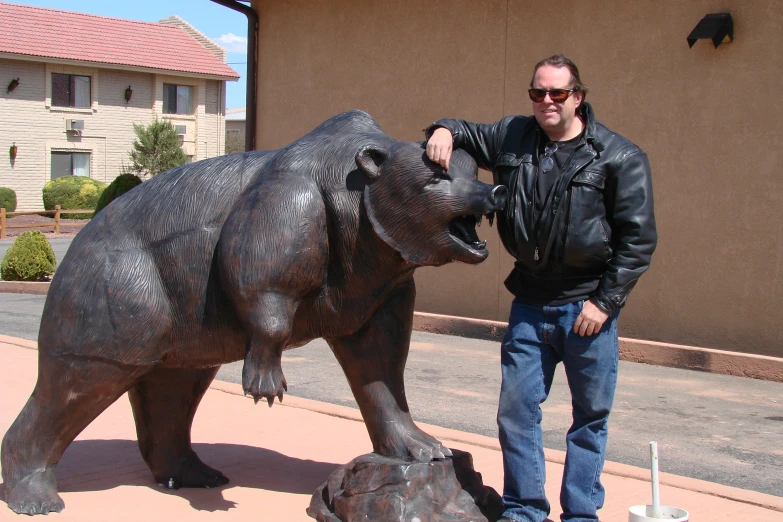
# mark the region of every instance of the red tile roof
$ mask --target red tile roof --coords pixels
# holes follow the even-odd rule
[[[237,72],[221,61],[184,30],[179,27],[151,22],[144,22],[0,2],[0,53],[32,56],[92,63],[147,68],[234,79],[240,78]]]

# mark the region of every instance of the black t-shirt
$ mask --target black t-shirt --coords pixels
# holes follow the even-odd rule
[[[582,137],[582,133],[576,137],[569,140],[555,142],[542,140],[539,149],[539,157],[537,175],[536,206],[539,211],[543,208],[544,204],[562,169],[567,163],[573,153],[577,148]],[[542,166],[542,160],[545,164],[547,155],[553,159],[551,170],[545,172]],[[553,148],[552,143],[558,147],[553,154],[546,154],[547,146],[550,150]]]

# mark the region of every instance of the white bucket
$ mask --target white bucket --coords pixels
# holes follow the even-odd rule
[[[689,513],[685,510],[680,508],[662,505],[659,506],[659,512],[660,516],[656,518],[653,517],[653,505],[636,505],[629,508],[629,522],[641,522],[658,521],[663,520],[669,522],[688,522],[689,518]]]

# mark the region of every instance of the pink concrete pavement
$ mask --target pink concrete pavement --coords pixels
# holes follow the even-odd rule
[[[61,494],[66,504],[65,512],[49,515],[47,520],[88,522],[121,521],[204,521],[305,522],[311,519],[304,513],[313,491],[339,465],[372,449],[363,424],[353,409],[290,397],[270,409],[241,396],[240,386],[216,381],[204,398],[193,425],[194,447],[204,461],[227,474],[232,483],[219,489],[166,491],[156,486],[139,453],[129,401],[121,399],[94,421],[67,450],[57,469]],[[661,495],[663,502],[690,510],[692,522],[732,521],[777,522],[783,520],[782,498],[664,474]],[[0,403],[0,434],[6,431],[26,401],[35,383],[37,355],[34,342],[0,336],[0,379],[3,399]],[[600,514],[603,522],[626,522],[629,505],[649,503],[650,493],[645,470],[608,462],[603,477],[607,492],[607,504]],[[451,446],[473,453],[476,469],[482,473],[485,483],[499,490],[502,486],[502,463],[495,439],[422,424],[425,429]],[[557,500],[562,469],[562,453],[547,452],[548,495],[554,502],[552,520],[558,520]],[[0,520],[27,520],[0,505]]]

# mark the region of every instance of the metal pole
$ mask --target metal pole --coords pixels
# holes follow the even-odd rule
[[[254,9],[248,6],[233,0],[210,0],[215,3],[245,14],[248,20],[248,34],[246,96],[246,118],[245,151],[255,150],[256,146],[256,124],[257,102],[257,74],[256,70],[257,58],[257,46],[258,16]]]

